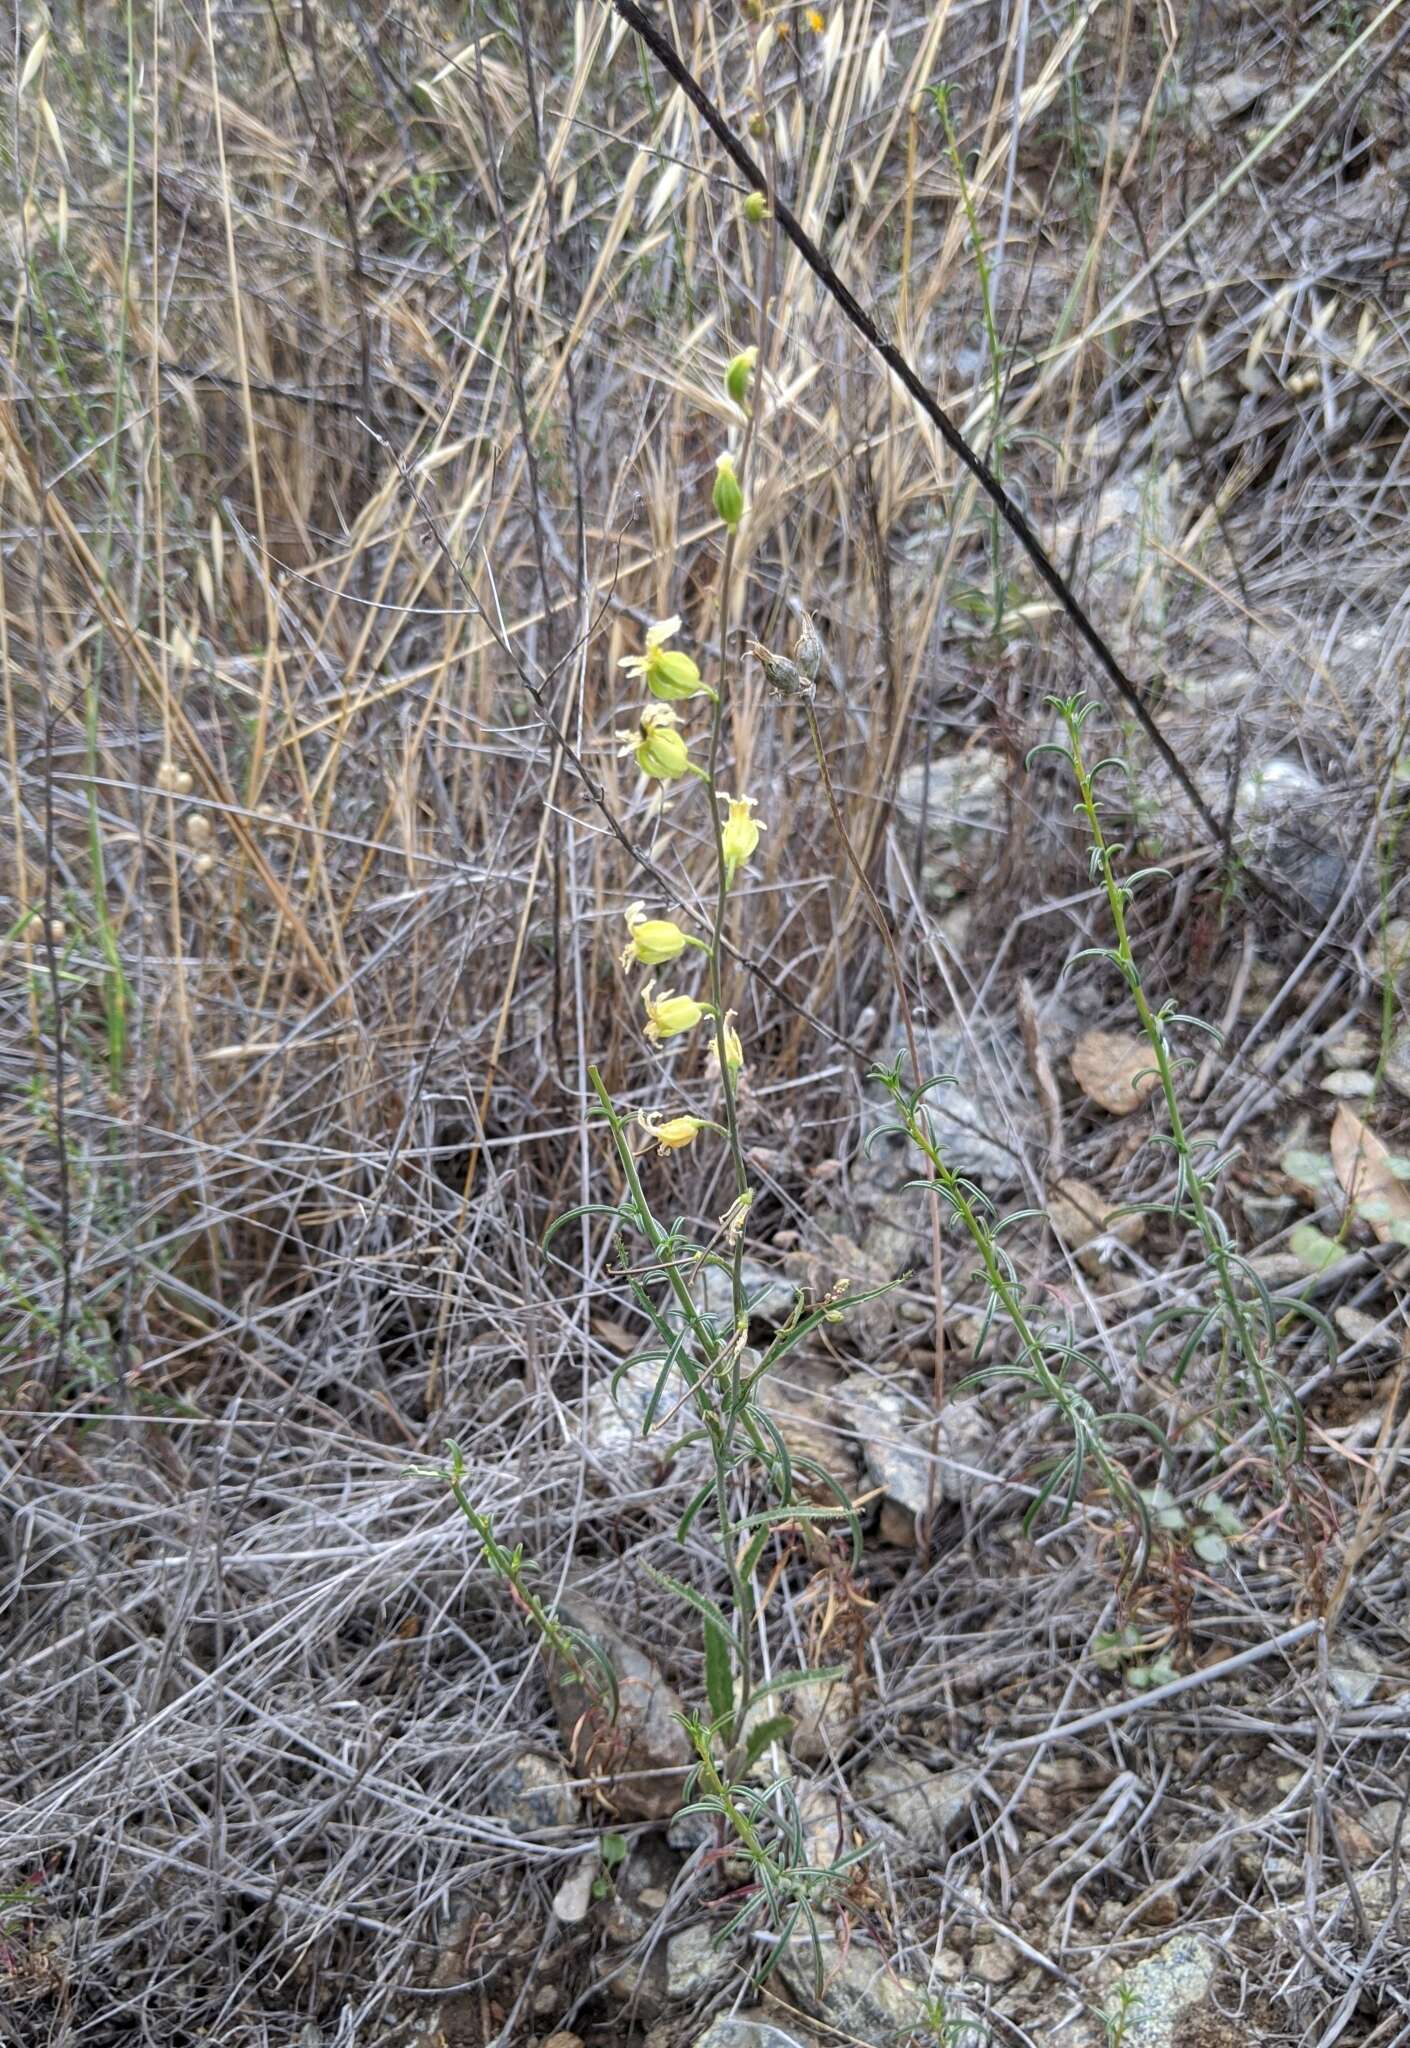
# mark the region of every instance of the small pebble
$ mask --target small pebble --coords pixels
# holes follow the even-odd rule
[[[1339,1068],[1324,1076],[1319,1084],[1321,1090],[1339,1099],[1368,1098],[1374,1092],[1375,1082],[1373,1074],[1360,1068]]]

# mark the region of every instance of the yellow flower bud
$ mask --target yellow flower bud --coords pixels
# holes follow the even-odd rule
[[[622,956],[623,968],[638,964],[655,967],[677,958],[691,941],[678,925],[667,919],[647,919],[643,902],[635,902],[624,913],[631,939]]]
[[[734,468],[733,458],[727,453],[717,457],[717,472],[713,490],[713,505],[718,516],[731,532],[736,531],[745,510],[743,493]]]
[[[657,1116],[638,1111],[638,1122],[657,1143],[658,1153],[663,1156],[673,1151],[679,1151],[690,1145],[700,1130],[709,1127],[707,1121],[688,1114],[681,1114],[662,1122]]]
[[[622,753],[634,758],[642,774],[647,777],[667,781],[681,777],[691,770],[686,742],[675,728],[679,721],[674,713],[663,706],[659,708],[650,707],[643,712],[638,729],[618,733]]]
[[[737,405],[743,407],[748,390],[749,383],[757,362],[758,351],[756,346],[751,346],[733,357],[726,368],[725,386],[728,397]]]
[[[679,631],[681,623],[679,616],[654,623],[648,630],[645,655],[623,657],[618,665],[645,683],[652,696],[666,702],[680,701],[702,694],[713,694],[703,682],[697,663],[683,651],[667,649],[666,643]]]
[[[753,226],[761,225],[768,216],[768,205],[765,193],[755,189],[747,195],[742,204],[742,209],[745,219]]]
[[[739,867],[747,862],[757,848],[761,830],[766,828],[762,822],[753,820],[750,813],[756,801],[750,797],[731,797],[724,798],[729,807],[729,816],[722,829],[722,841],[727,879],[732,881]]]
[[[642,993],[647,1020],[645,1030],[647,1038],[658,1045],[666,1038],[692,1029],[705,1015],[704,1007],[689,996],[674,994],[671,990],[663,989],[659,997],[655,995],[655,982],[650,982]]]

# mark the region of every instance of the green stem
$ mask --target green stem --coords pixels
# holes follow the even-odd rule
[[[1079,712],[1070,704],[1059,708],[1069,735],[1070,757],[1083,813],[1116,935],[1113,955],[1125,979],[1144,1034],[1152,1050],[1169,1121],[1171,1142],[1180,1162],[1176,1207],[1184,1197],[1215,1277],[1236,1345],[1253,1379],[1256,1395],[1280,1469],[1286,1470],[1288,1447],[1247,1308],[1234,1281],[1232,1250],[1223,1229],[1209,1209],[1204,1178],[1195,1163],[1191,1143],[1183,1123],[1165,1025],[1148,1000],[1130,941],[1125,911],[1130,891],[1116,875],[1111,850],[1105,837],[1091,775],[1081,749]]]

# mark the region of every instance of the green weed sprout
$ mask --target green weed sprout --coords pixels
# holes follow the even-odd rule
[[[1179,1386],[1201,1345],[1217,1345],[1215,1413],[1250,1390],[1285,1491],[1289,1490],[1291,1469],[1304,1453],[1304,1424],[1298,1404],[1274,1361],[1281,1336],[1290,1318],[1301,1316],[1316,1326],[1334,1351],[1335,1337],[1324,1317],[1310,1305],[1292,1297],[1274,1297],[1239,1249],[1216,1204],[1217,1185],[1231,1159],[1187,1130],[1176,1079],[1186,1060],[1173,1048],[1172,1029],[1182,1027],[1220,1037],[1214,1027],[1167,1004],[1152,1005],[1130,941],[1127,911],[1140,885],[1167,872],[1151,867],[1122,878],[1116,863],[1124,848],[1106,837],[1096,783],[1106,771],[1129,772],[1119,759],[1109,756],[1089,766],[1082,748],[1082,732],[1095,707],[1090,701],[1077,697],[1048,700],[1064,729],[1066,743],[1048,742],[1032,751],[1029,761],[1051,753],[1067,764],[1078,790],[1077,811],[1089,835],[1091,876],[1106,896],[1115,943],[1079,954],[1109,962],[1120,975],[1150,1049],[1168,1126],[1152,1138],[1175,1154],[1177,1187],[1169,1203],[1133,1205],[1132,1212],[1159,1213],[1197,1234],[1215,1298],[1205,1305],[1173,1305],[1156,1316],[1143,1341],[1182,1322],[1190,1324],[1171,1376]]]
[[[1130,1412],[1101,1413],[1078,1382],[1088,1374],[1109,1387],[1106,1370],[1078,1347],[1070,1326],[1039,1326],[1003,1241],[1004,1233],[1036,1211],[1022,1210],[997,1219],[992,1203],[973,1182],[953,1171],[942,1154],[927,1107],[927,1096],[952,1082],[945,1075],[908,1087],[899,1062],[875,1069],[873,1076],[890,1095],[897,1121],[874,1134],[873,1142],[897,1134],[905,1136],[924,1159],[929,1173],[912,1186],[937,1196],[979,1257],[979,1276],[986,1289],[986,1305],[976,1351],[980,1351],[997,1321],[1006,1324],[1018,1344],[1015,1358],[982,1366],[961,1387],[1008,1382],[1030,1399],[1048,1404],[1062,1420],[1068,1442],[1046,1475],[1023,1520],[1028,1532],[1051,1500],[1061,1492],[1064,1515],[1070,1515],[1080,1497],[1088,1465],[1096,1469],[1114,1504],[1125,1509],[1140,1533],[1127,1576],[1139,1576],[1150,1542],[1150,1516],[1139,1489],[1112,1453],[1106,1437],[1113,1428],[1125,1424],[1151,1435],[1163,1449],[1164,1437],[1149,1419]]]

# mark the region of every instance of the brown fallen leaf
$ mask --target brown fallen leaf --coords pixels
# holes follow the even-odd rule
[[[1070,1060],[1073,1076],[1088,1098],[1114,1115],[1124,1116],[1135,1112],[1158,1084],[1152,1049],[1146,1039],[1133,1033],[1089,1030],[1078,1039]]]
[[[1338,1109],[1331,1128],[1330,1149],[1333,1168],[1351,1206],[1369,1225],[1379,1240],[1410,1241],[1410,1192],[1394,1173],[1387,1148],[1345,1102]]]

